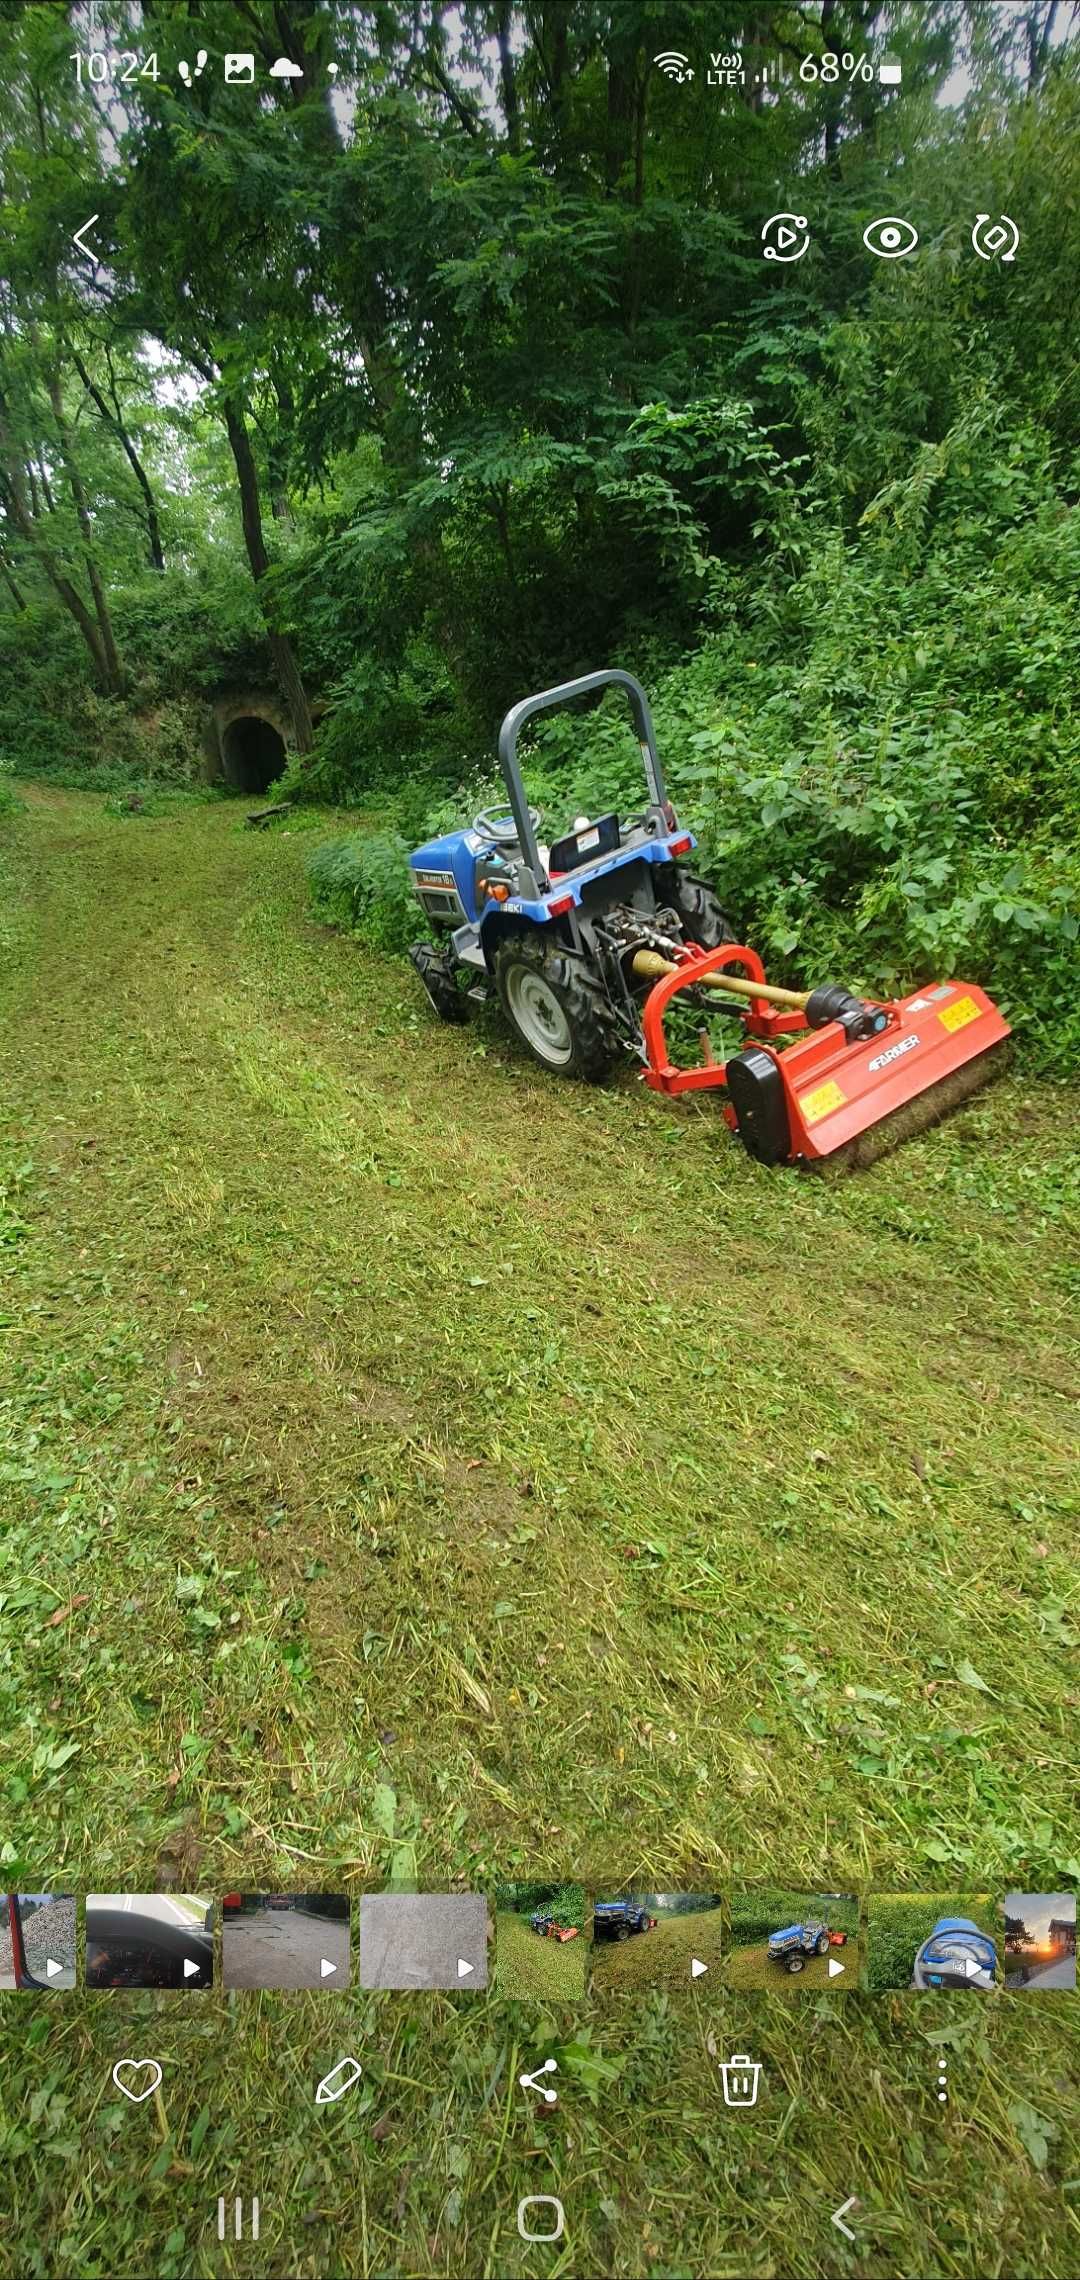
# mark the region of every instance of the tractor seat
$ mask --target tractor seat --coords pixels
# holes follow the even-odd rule
[[[612,812],[594,821],[576,826],[574,830],[552,844],[548,863],[549,875],[563,875],[618,850],[621,844],[621,833],[618,813]]]

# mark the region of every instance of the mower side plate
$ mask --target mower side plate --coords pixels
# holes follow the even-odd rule
[[[850,1045],[836,1023],[806,1035],[777,1055],[789,1106],[792,1155],[814,1160],[829,1156],[1008,1038],[1009,1025],[979,985],[950,980],[889,1003],[890,1024],[879,1036]]]

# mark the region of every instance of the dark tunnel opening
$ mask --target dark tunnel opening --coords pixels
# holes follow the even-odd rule
[[[245,794],[262,793],[283,773],[286,761],[284,740],[278,730],[266,719],[253,715],[242,715],[230,722],[223,732],[221,749],[225,779],[231,787]]]

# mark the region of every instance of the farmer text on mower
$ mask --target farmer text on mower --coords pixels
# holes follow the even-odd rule
[[[441,1019],[460,1022],[494,987],[508,1020],[533,1056],[548,1070],[598,1081],[625,1051],[638,1056],[648,1085],[669,1095],[723,1088],[725,1119],[750,1153],[764,1163],[836,1161],[862,1164],[933,1122],[989,1079],[1005,1050],[1009,1027],[981,987],[953,980],[932,982],[902,999],[874,1002],[830,983],[802,993],[768,984],[759,954],[738,941],[714,891],[682,866],[695,841],[679,824],[665,789],[648,702],[639,681],[625,671],[598,671],[524,699],[506,714],[498,742],[510,812],[481,811],[470,825],[428,842],[409,857],[414,888],[437,939],[415,943],[409,954]],[[581,817],[549,846],[539,841],[540,812],[528,803],[517,755],[518,733],[533,715],[613,686],[629,698],[644,764],[647,804],[638,816]],[[716,1008],[715,992],[741,1018],[747,1044],[724,1062],[716,1059],[705,1034],[699,1064],[680,1068],[670,1059],[663,1018],[676,995],[702,1013]],[[774,1041],[792,1032],[807,1032],[781,1050]]]

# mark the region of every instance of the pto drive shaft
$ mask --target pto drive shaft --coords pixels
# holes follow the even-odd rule
[[[864,1002],[840,985],[824,984],[809,992],[797,992],[717,970],[699,975],[653,951],[642,949],[634,954],[633,971],[641,977],[654,980],[674,974],[686,974],[687,985],[716,988],[745,999],[760,999],[778,1008],[800,1014],[809,1028],[818,1029],[833,1021],[839,1022],[850,1042],[880,1034],[888,1025],[889,1017],[884,1008]]]
[[[700,986],[718,988],[746,998],[760,998],[781,1008],[805,1013],[811,993],[800,993],[762,982],[755,982],[741,976],[731,976],[722,972],[712,972],[699,977]],[[681,971],[673,962],[650,950],[639,950],[634,954],[633,971],[643,978],[656,979]]]

